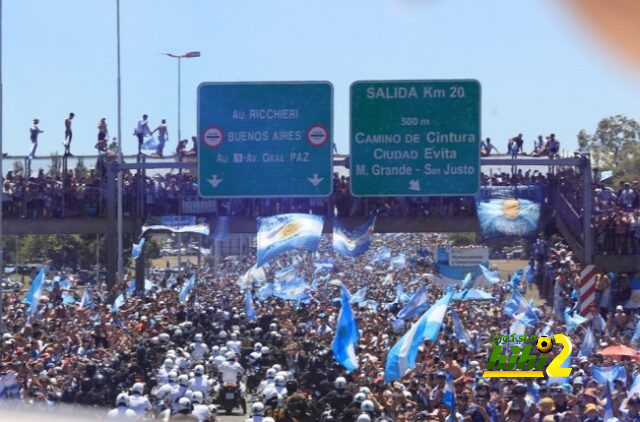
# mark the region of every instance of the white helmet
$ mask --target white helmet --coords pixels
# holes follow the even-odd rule
[[[266,422],[275,422],[275,420],[271,417],[266,417],[261,421]]]
[[[293,378],[291,373],[288,371],[281,371],[277,373],[276,376],[280,375],[284,377],[286,382],[292,379]]]
[[[355,402],[353,403],[361,404],[365,399],[366,401],[366,396],[365,394],[360,392],[355,395],[353,401]]]
[[[144,384],[142,383],[136,382],[138,383],[134,383],[133,388],[132,386],[131,393],[133,394],[137,394],[142,395],[144,391]]]
[[[359,389],[360,394],[361,393],[364,393],[366,395],[371,394],[369,387],[363,386]]]
[[[285,377],[281,375],[277,375],[275,378],[275,383],[276,387],[285,387],[286,385],[286,381]]]
[[[211,354],[214,355],[218,355],[220,350],[220,347],[218,346],[212,346],[211,349]]]
[[[230,337],[232,341],[233,340],[237,340],[237,334],[234,330],[234,332],[232,332]]]
[[[225,357],[228,361],[231,360],[235,360],[235,353],[232,351],[228,351],[225,356]]]
[[[188,398],[184,397],[183,397],[178,400],[178,407],[177,405],[178,412],[190,411],[191,409],[191,402]]]
[[[276,375],[276,373],[275,369],[271,368],[268,368],[266,372],[266,378],[269,379],[274,379]]]
[[[202,342],[203,340],[203,335],[201,333],[197,333],[196,335],[195,333],[194,340],[196,342]]]
[[[168,333],[162,333],[158,335],[158,338],[161,342],[165,343],[169,342],[170,338],[170,337]]]
[[[276,331],[277,329],[277,324],[273,323],[272,322],[269,326],[269,331]]]
[[[184,387],[188,386],[189,380],[188,376],[184,374],[178,377],[178,383],[179,385]]]
[[[366,413],[363,413],[359,415],[356,421],[357,422],[371,422],[371,420],[370,416]]]
[[[226,339],[227,337],[227,332],[223,330],[224,331],[220,331],[218,336],[219,336],[220,339]]]
[[[227,347],[223,346],[221,348],[220,346],[219,353],[220,355],[224,355],[226,354],[228,350]]]
[[[251,409],[251,416],[264,416],[264,407],[263,403],[259,402],[256,402],[252,404]]]
[[[262,355],[269,354],[270,352],[270,351],[269,347],[265,346],[263,346],[260,351]]]
[[[254,344],[254,351],[257,352],[261,352],[262,348],[262,344],[258,342]]]
[[[177,372],[173,371],[170,371],[168,375],[168,379],[169,383],[177,383],[178,379],[178,375]]]
[[[200,391],[196,391],[192,393],[191,398],[191,402],[194,403],[202,404],[204,400],[204,394]]]
[[[281,365],[277,364],[275,364],[271,367],[277,371],[275,372],[280,372],[282,369]]]
[[[166,358],[164,362],[164,366],[166,369],[170,369],[174,367],[174,361],[170,358]]]
[[[370,413],[374,412],[375,409],[374,404],[371,400],[364,400],[361,404],[361,411]]]
[[[347,385],[347,382],[345,378],[343,377],[337,377],[334,383],[334,387],[339,390],[343,390],[346,389]]]
[[[203,376],[204,374],[204,366],[202,365],[196,365],[196,366],[194,369],[194,375],[198,377],[199,376]]]
[[[116,406],[123,406],[128,407],[129,405],[129,397],[124,393],[119,393],[116,399]]]

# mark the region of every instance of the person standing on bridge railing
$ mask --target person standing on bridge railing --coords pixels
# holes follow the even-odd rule
[[[99,154],[104,153],[107,149],[108,130],[106,122],[106,117],[102,117],[99,122],[97,127],[98,131],[97,139],[97,143],[94,147],[98,150]]]
[[[144,137],[151,135],[151,132],[148,125],[148,115],[144,114],[141,120],[139,120],[136,129],[134,130],[134,134],[138,140],[138,155],[142,155],[142,146],[144,142]]]
[[[30,129],[30,139],[32,144],[31,149],[29,155],[28,154],[29,159],[34,159],[38,143],[38,138],[39,134],[44,132],[38,127],[39,122],[39,118],[34,118],[33,123]]]
[[[155,129],[151,133],[152,136],[157,130],[158,134],[158,145],[155,153],[151,154],[152,157],[163,157],[163,149],[165,144],[168,139],[168,132],[166,123],[166,119],[162,119],[160,125]]]
[[[70,146],[72,139],[72,121],[75,115],[74,113],[69,113],[69,117],[65,119],[65,135],[64,148],[65,146],[64,156],[68,156],[72,155],[70,152]]]

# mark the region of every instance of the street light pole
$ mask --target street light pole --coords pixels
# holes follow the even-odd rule
[[[192,51],[181,55],[170,53],[160,53],[172,58],[176,58],[178,63],[178,79],[177,83],[178,87],[178,117],[177,124],[178,142],[182,141],[181,134],[181,58],[193,58],[200,57],[200,51]]]
[[[123,280],[123,192],[123,173],[121,168],[119,167],[117,175],[117,253],[117,277],[120,284]],[[121,119],[121,59],[120,36],[120,0],[116,0],[117,28],[117,138],[118,158],[119,164],[123,164],[122,142]]]
[[[3,101],[2,82],[2,4],[2,0],[0,0],[0,190],[1,199],[0,210],[0,287],[0,328],[4,328],[3,318],[4,316],[4,289],[1,284],[1,280],[4,278],[3,243],[3,232],[2,228],[3,220],[3,206],[4,200],[3,177],[3,138],[2,133],[3,125],[2,112],[3,110],[2,105]]]

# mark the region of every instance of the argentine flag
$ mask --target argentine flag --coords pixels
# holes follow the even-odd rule
[[[81,309],[89,308],[93,308],[93,305],[90,294],[89,295],[89,290],[85,288],[79,307]]]
[[[350,304],[359,304],[365,301],[365,297],[368,289],[366,286],[359,290],[352,296],[350,298]]]
[[[303,278],[299,277],[293,280],[283,282],[277,281],[274,285],[273,295],[281,299],[286,300],[306,301],[310,299],[307,291],[310,287]]]
[[[258,218],[257,249],[257,266],[261,267],[275,257],[287,251],[297,248],[303,248],[313,252],[317,249],[323,227],[323,217],[309,214],[297,214],[285,214],[262,218]]]
[[[466,343],[467,347],[472,350],[475,348],[475,347],[471,340],[471,336],[469,334],[466,330],[455,309],[451,309],[451,314],[453,326],[453,332],[455,337],[458,341]]]
[[[450,410],[452,417],[448,419],[453,421],[458,419],[456,416],[457,411],[456,404],[455,392],[452,375],[449,371],[447,373],[446,381],[442,399],[442,404],[446,405]]]
[[[400,254],[394,257],[390,260],[390,268],[397,269],[404,269],[406,266],[406,256],[404,253],[400,253]]]
[[[136,243],[133,244],[131,255],[132,254],[132,259],[136,260],[138,259],[142,252],[144,244],[145,244],[145,239],[143,236],[136,245]]]
[[[428,291],[426,286],[422,286],[424,287],[419,288],[409,301],[397,315],[397,318],[401,319],[406,321],[411,319],[415,316],[423,313],[429,308]]]
[[[45,275],[44,267],[41,267],[37,275],[33,280],[29,291],[23,302],[29,304],[28,312],[30,316],[33,316],[37,310],[41,296],[42,292]]]
[[[596,342],[591,327],[588,327],[583,341],[581,346],[579,350],[578,357],[590,357],[593,352],[596,346]]]
[[[253,321],[257,319],[257,317],[255,309],[253,302],[252,295],[250,289],[247,289],[245,295],[245,314],[246,316],[249,321]]]
[[[370,262],[374,265],[379,265],[385,262],[386,261],[390,260],[391,256],[391,249],[385,246],[380,248],[379,248],[375,253]]]
[[[358,368],[358,361],[355,352],[356,345],[359,338],[359,334],[356,320],[353,314],[349,301],[349,293],[345,286],[340,286],[341,294],[341,307],[337,322],[335,335],[332,347],[333,352],[337,362],[339,363],[349,371],[352,371]]]
[[[419,347],[427,340],[435,341],[439,334],[442,324],[443,319],[448,308],[449,303],[453,294],[451,289],[441,298],[415,323],[411,327],[393,347],[388,354],[385,369],[385,382],[390,383],[403,377],[407,371],[414,367]]]
[[[334,219],[333,230],[333,249],[345,257],[353,258],[365,252],[369,247],[372,241],[372,234],[374,230],[375,220],[375,216],[367,222],[353,229],[346,228],[338,219]]]
[[[195,274],[193,274],[190,278],[183,286],[179,294],[179,299],[180,303],[184,303],[186,302],[190,292],[194,287],[195,285]]]

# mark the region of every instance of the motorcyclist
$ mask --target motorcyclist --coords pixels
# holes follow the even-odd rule
[[[202,392],[204,397],[208,397],[210,390],[211,386],[211,382],[208,377],[204,376],[204,365],[197,365],[194,369],[194,376],[190,379],[189,384],[190,390],[194,392],[198,391]]]
[[[171,404],[171,407],[174,412],[177,410],[179,400],[184,397],[190,399],[192,392],[189,388],[189,380],[187,375],[183,374],[178,377],[178,384],[169,395],[169,399]]]
[[[347,380],[343,377],[337,377],[334,382],[334,390],[330,391],[329,393],[319,400],[319,404],[322,409],[327,404],[328,404],[339,413],[342,413],[347,406],[353,401],[353,396],[346,390],[347,386]]]
[[[227,350],[228,349],[235,352],[233,353],[239,354],[241,353],[242,343],[238,339],[238,337],[236,332],[232,332],[230,336],[230,341],[229,339],[226,343]]]
[[[243,414],[246,414],[246,403],[244,399],[244,392],[241,386],[240,381],[244,375],[244,369],[236,360],[235,353],[229,350],[226,354],[226,361],[220,365],[219,370],[221,378],[222,384],[232,384],[236,385],[237,390],[241,398],[241,404],[243,408]],[[220,402],[224,402],[222,397],[223,389],[220,389],[219,394],[220,398]]]
[[[355,420],[361,412],[361,406],[362,402],[366,400],[367,397],[365,393],[360,392],[354,395],[353,402],[346,407],[343,413],[345,420]]]
[[[178,386],[177,381],[178,383],[178,375],[176,371],[171,371],[168,375],[167,382],[159,387],[155,394],[159,400],[163,400],[170,396],[174,389]]]
[[[194,422],[199,422],[199,419],[196,415],[192,414],[192,405],[190,399],[186,397],[181,397],[177,403],[176,410],[176,414],[171,417],[169,421]]]
[[[138,417],[142,418],[146,412],[151,410],[152,406],[148,398],[144,393],[144,384],[136,382],[131,389],[131,393],[129,397],[129,408],[135,412]]]
[[[194,391],[191,396],[191,402],[193,406],[192,414],[198,417],[199,422],[204,422],[212,420],[212,414],[209,408],[205,403],[205,395],[200,391]]]
[[[120,393],[116,399],[116,407],[108,412],[106,416],[107,419],[120,420],[133,420],[137,419],[136,413],[132,410],[128,408],[129,404],[129,400],[128,396],[124,393]]]
[[[164,384],[168,382],[168,375],[175,367],[174,361],[170,358],[166,358],[163,364],[157,372],[156,378],[159,385]]]
[[[269,368],[266,372],[266,379],[262,381],[259,385],[257,390],[258,394],[262,394],[266,388],[273,385],[275,381],[276,372],[274,368]]]
[[[209,354],[209,348],[203,341],[203,334],[197,333],[194,337],[194,342],[190,344],[189,349],[191,353],[191,358],[193,362],[201,360],[205,358],[205,356]]]
[[[263,422],[264,420],[265,408],[263,403],[261,402],[256,402],[252,404],[251,409],[251,417],[245,420],[245,422]]]

